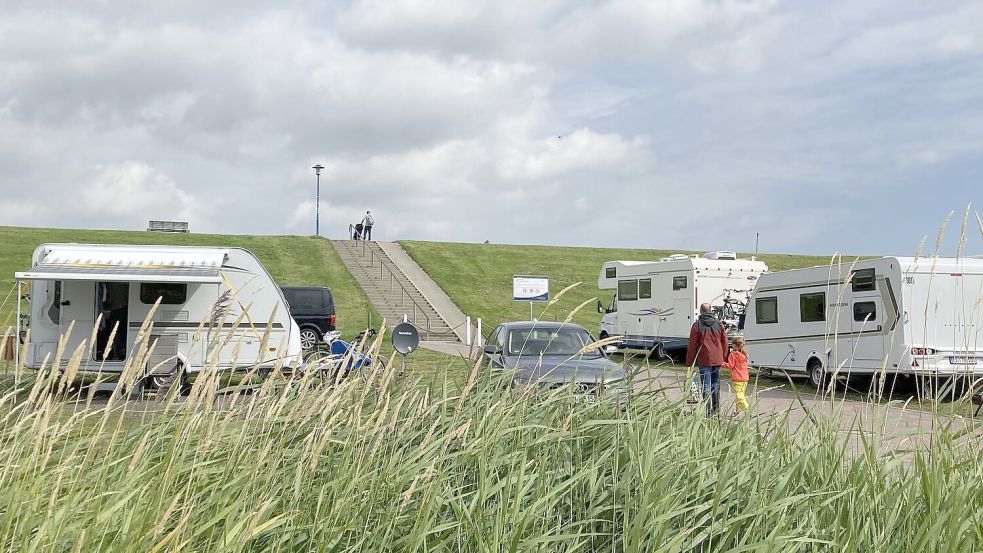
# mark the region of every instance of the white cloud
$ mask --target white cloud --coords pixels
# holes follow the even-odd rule
[[[567,135],[552,136],[535,141],[512,146],[502,153],[501,157],[496,164],[498,172],[504,180],[533,180],[550,179],[574,172],[616,167],[622,170],[628,165],[641,161],[647,154],[647,139],[640,136],[627,140],[616,134],[600,134],[582,127]]]
[[[94,218],[124,223],[131,228],[150,219],[190,221],[200,222],[204,210],[199,199],[181,189],[168,177],[145,163],[137,161],[127,161],[100,168],[92,180],[79,188],[78,207]]]

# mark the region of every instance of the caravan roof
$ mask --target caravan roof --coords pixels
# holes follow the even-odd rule
[[[896,262],[901,272],[906,273],[928,273],[957,275],[966,272],[974,274],[983,273],[983,259],[967,258],[923,257],[883,257],[854,261],[843,261],[826,265],[818,265],[810,267],[791,269],[770,274],[769,279],[783,282],[796,279],[795,275],[801,274],[806,271],[814,271],[819,268],[830,272],[830,277],[839,276],[846,277],[851,269],[864,268],[885,263]]]
[[[17,280],[78,280],[221,283],[219,272],[230,257],[227,249],[198,247],[57,244],[44,245],[36,251],[32,268],[14,274]]]

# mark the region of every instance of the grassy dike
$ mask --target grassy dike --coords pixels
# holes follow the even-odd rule
[[[482,317],[487,329],[503,321],[529,319],[528,303],[512,302],[512,276],[518,274],[550,276],[551,295],[576,282],[582,283],[567,293],[561,300],[544,313],[542,304],[533,309],[536,316],[545,320],[562,320],[578,305],[593,298],[600,299],[606,306],[614,290],[599,290],[596,285],[602,263],[612,260],[656,260],[674,253],[699,253],[675,250],[620,249],[402,241],[401,245],[407,252],[451,298],[465,313],[475,317]],[[774,271],[825,264],[829,263],[829,257],[777,254],[758,255]],[[588,304],[575,315],[574,321],[596,333],[601,318],[594,305]]]
[[[32,251],[40,244],[51,242],[64,242],[106,244],[150,244],[200,246],[242,247],[257,255],[278,283],[329,286],[334,291],[339,327],[347,337],[365,328],[370,314],[374,325],[380,320],[364,293],[348,272],[327,240],[322,238],[293,236],[241,236],[237,235],[153,233],[149,232],[0,227],[0,302],[14,284],[13,272],[30,268]],[[11,324],[12,298],[0,314],[0,326]]]

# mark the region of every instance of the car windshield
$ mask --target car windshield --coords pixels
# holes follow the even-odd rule
[[[510,330],[508,338],[508,354],[513,355],[533,356],[546,355],[557,355],[570,356],[578,354],[585,345],[589,344],[593,341],[590,336],[585,330],[576,328],[544,329],[529,328]],[[590,357],[601,356],[597,350],[583,354]]]

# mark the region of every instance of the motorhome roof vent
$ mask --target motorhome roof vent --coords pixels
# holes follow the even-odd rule
[[[707,259],[718,260],[736,260],[737,256],[735,252],[731,251],[716,251],[705,253],[703,257]]]
[[[686,260],[690,257],[686,254],[673,254],[668,257],[663,258],[659,261],[665,262],[674,261]]]

